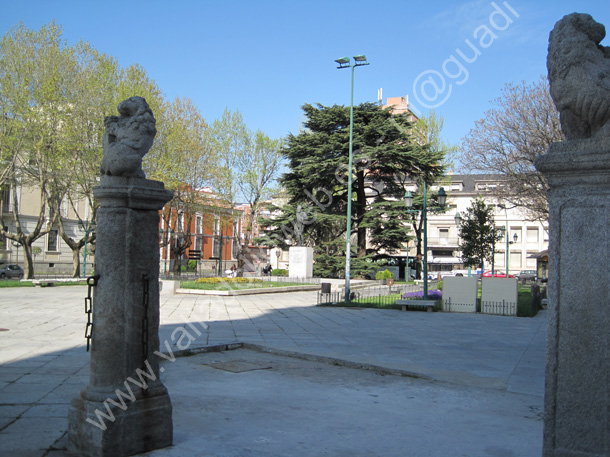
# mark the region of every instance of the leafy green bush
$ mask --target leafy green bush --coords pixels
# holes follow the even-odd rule
[[[383,270],[385,271],[378,271],[375,276],[377,280],[390,279],[394,278],[394,274],[387,269]]]
[[[288,276],[288,270],[284,269],[273,269],[271,273],[273,277],[274,276]]]
[[[195,260],[190,260],[188,261],[188,265],[187,267],[188,271],[196,271],[197,267],[197,261]]]

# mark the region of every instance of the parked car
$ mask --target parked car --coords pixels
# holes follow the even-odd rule
[[[505,272],[501,271],[494,271],[493,277],[496,278],[505,278],[507,277]],[[481,276],[484,278],[490,278],[492,277],[492,273],[491,271],[487,271]],[[508,276],[509,278],[513,278],[516,276],[509,274]]]
[[[517,279],[522,280],[528,280],[535,281],[537,278],[537,274],[536,270],[522,270],[518,275],[516,275]]]
[[[9,278],[13,278],[15,277],[21,280],[24,276],[24,272],[23,268],[18,265],[10,264],[2,264],[0,267],[0,279]]]

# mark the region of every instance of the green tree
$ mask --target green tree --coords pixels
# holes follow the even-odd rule
[[[89,248],[88,253],[94,254],[95,232],[94,228],[98,206],[93,196],[92,189],[98,185],[99,167],[103,156],[102,139],[104,132],[103,119],[116,111],[116,88],[119,82],[119,66],[113,58],[98,51],[88,43],[78,42],[74,48],[76,62],[74,88],[77,100],[72,107],[70,118],[62,126],[62,133],[67,141],[63,156],[58,157],[57,169],[52,182],[53,191],[49,193],[49,205],[57,208],[57,225],[59,234],[66,245],[72,250],[73,268],[73,277],[80,277],[80,252],[86,244]],[[79,223],[79,228],[71,231],[66,227],[68,208]]]
[[[12,189],[12,230],[4,218],[6,213],[0,212],[0,226],[1,234],[23,246],[26,263],[26,278],[34,278],[32,250],[32,244],[51,230],[58,217],[57,205],[50,205],[48,197],[52,196],[57,200],[52,183],[56,177],[67,147],[65,126],[70,120],[77,99],[75,89],[76,63],[73,50],[61,38],[61,28],[53,23],[35,32],[20,24],[9,31],[0,41],[0,108],[2,113],[0,132],[0,143],[3,185],[5,189]],[[37,189],[39,202],[39,212],[28,225],[20,207],[16,188]]]
[[[467,208],[466,212],[462,217],[462,221],[459,227],[460,247],[462,255],[462,260],[466,266],[471,266],[480,267],[482,272],[484,272],[484,261],[492,261],[493,250],[495,243],[501,239],[502,235],[495,227],[494,222],[493,207],[486,205],[483,199],[479,198],[473,201],[471,206]]]
[[[246,255],[250,246],[254,239],[255,227],[261,210],[275,190],[273,185],[278,177],[281,167],[281,140],[273,140],[258,129],[254,134],[250,143],[251,147],[244,150],[244,154],[238,157],[236,165],[236,176],[242,200],[249,208],[247,213],[243,217],[243,232],[244,238],[239,250],[237,258],[238,262],[238,277],[242,274]]]
[[[227,107],[220,118],[215,120],[212,126],[212,143],[218,157],[218,165],[214,179],[215,183],[214,187],[220,198],[220,203],[223,208],[218,207],[218,213],[220,217],[220,234],[230,226],[236,224],[241,213],[234,210],[240,196],[240,186],[243,177],[239,174],[243,172],[243,163],[247,163],[248,155],[252,154],[252,135],[245,124],[242,115],[238,110],[232,113]],[[240,239],[234,239],[237,261],[237,275],[242,277],[245,261],[245,253]],[[225,213],[230,213],[230,217],[226,218]]]
[[[329,257],[338,258],[345,256],[345,245],[337,240],[345,239],[347,198],[352,198],[352,231],[355,235],[353,270],[362,272],[374,268],[367,257],[367,239],[375,251],[384,250],[388,252],[400,249],[409,238],[408,222],[410,218],[402,202],[406,182],[420,178],[432,182],[444,172],[442,151],[435,151],[415,141],[411,133],[413,125],[404,116],[397,116],[375,104],[365,103],[354,107],[352,189],[347,189],[350,109],[343,106],[303,105],[306,116],[305,131],[297,135],[289,135],[283,152],[288,161],[289,170],[279,181],[288,194],[287,203],[280,208],[281,214],[268,222],[267,242],[282,245],[303,243],[316,247],[317,256],[316,265],[321,268],[322,259]],[[343,272],[338,270],[339,262],[329,262],[338,267],[329,268],[339,277]]]
[[[417,120],[413,132],[414,135],[421,144],[426,144],[430,150],[443,156],[443,163],[446,168],[452,168],[454,159],[458,150],[457,146],[446,143],[442,138],[441,134],[444,124],[444,118],[432,110]],[[415,234],[416,250],[416,258],[415,267],[417,280],[422,278],[423,262],[423,224],[424,220],[423,216],[423,179],[419,179],[417,183],[417,189],[413,194],[414,198],[412,210],[418,210],[411,213],[411,224]],[[445,209],[434,209],[439,207],[436,193],[427,192],[427,201],[426,203],[428,214],[436,214],[443,213]],[[450,177],[444,176],[436,179],[436,184],[440,186],[444,184],[447,189],[450,184]],[[432,182],[426,182],[428,189],[432,188]]]
[[[545,179],[537,170],[534,165],[535,158],[539,155],[546,153],[551,144],[563,140],[558,113],[549,92],[547,77],[542,77],[535,83],[506,84],[502,91],[502,95],[493,102],[494,107],[485,113],[485,117],[476,122],[475,126],[464,139],[461,148],[462,169],[466,172],[501,174],[505,179],[504,184],[495,190],[495,196],[509,206],[523,208],[529,213],[532,219],[548,220],[547,184]]]
[[[99,52],[88,43],[80,42],[71,47],[63,40],[61,28],[53,22],[34,31],[20,24],[9,31],[0,41],[0,105],[3,115],[0,119],[0,189],[6,192],[12,190],[11,212],[0,209],[0,229],[3,235],[24,247],[27,277],[33,277],[32,244],[51,230],[57,230],[66,244],[73,252],[74,276],[80,275],[80,250],[86,244],[95,243],[94,231],[76,230],[68,232],[65,222],[69,208],[83,227],[93,225],[97,208],[91,189],[96,185],[102,154],[103,123],[105,116],[116,113],[116,104],[132,95],[140,95],[145,97],[161,121],[158,130],[164,132],[163,97],[155,83],[147,77],[145,71],[136,65],[121,70],[113,58]],[[19,202],[17,189],[28,192],[35,191],[39,194],[39,214],[25,216]]]
[[[174,197],[162,210],[164,233],[162,244],[170,246],[176,260],[174,267],[175,272],[181,272],[181,260],[187,250],[193,244],[193,220],[198,214],[203,218],[208,211],[204,211],[208,205],[200,189],[211,183],[216,165],[216,156],[211,146],[209,128],[199,111],[189,98],[177,98],[166,106],[165,112],[166,120],[163,139],[154,158],[154,173],[157,178],[164,181],[167,188],[174,192]]]

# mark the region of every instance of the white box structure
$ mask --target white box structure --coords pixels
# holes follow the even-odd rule
[[[482,285],[481,308],[481,313],[517,316],[517,278],[483,278]]]
[[[289,278],[309,278],[313,277],[313,248],[304,246],[289,247]]]
[[[475,313],[476,311],[478,282],[476,277],[445,277],[443,281],[443,310],[449,312],[454,312]]]

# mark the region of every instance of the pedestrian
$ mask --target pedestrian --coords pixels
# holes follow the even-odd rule
[[[235,265],[234,263],[231,267],[231,275],[232,277],[236,277],[236,270],[237,270]]]

